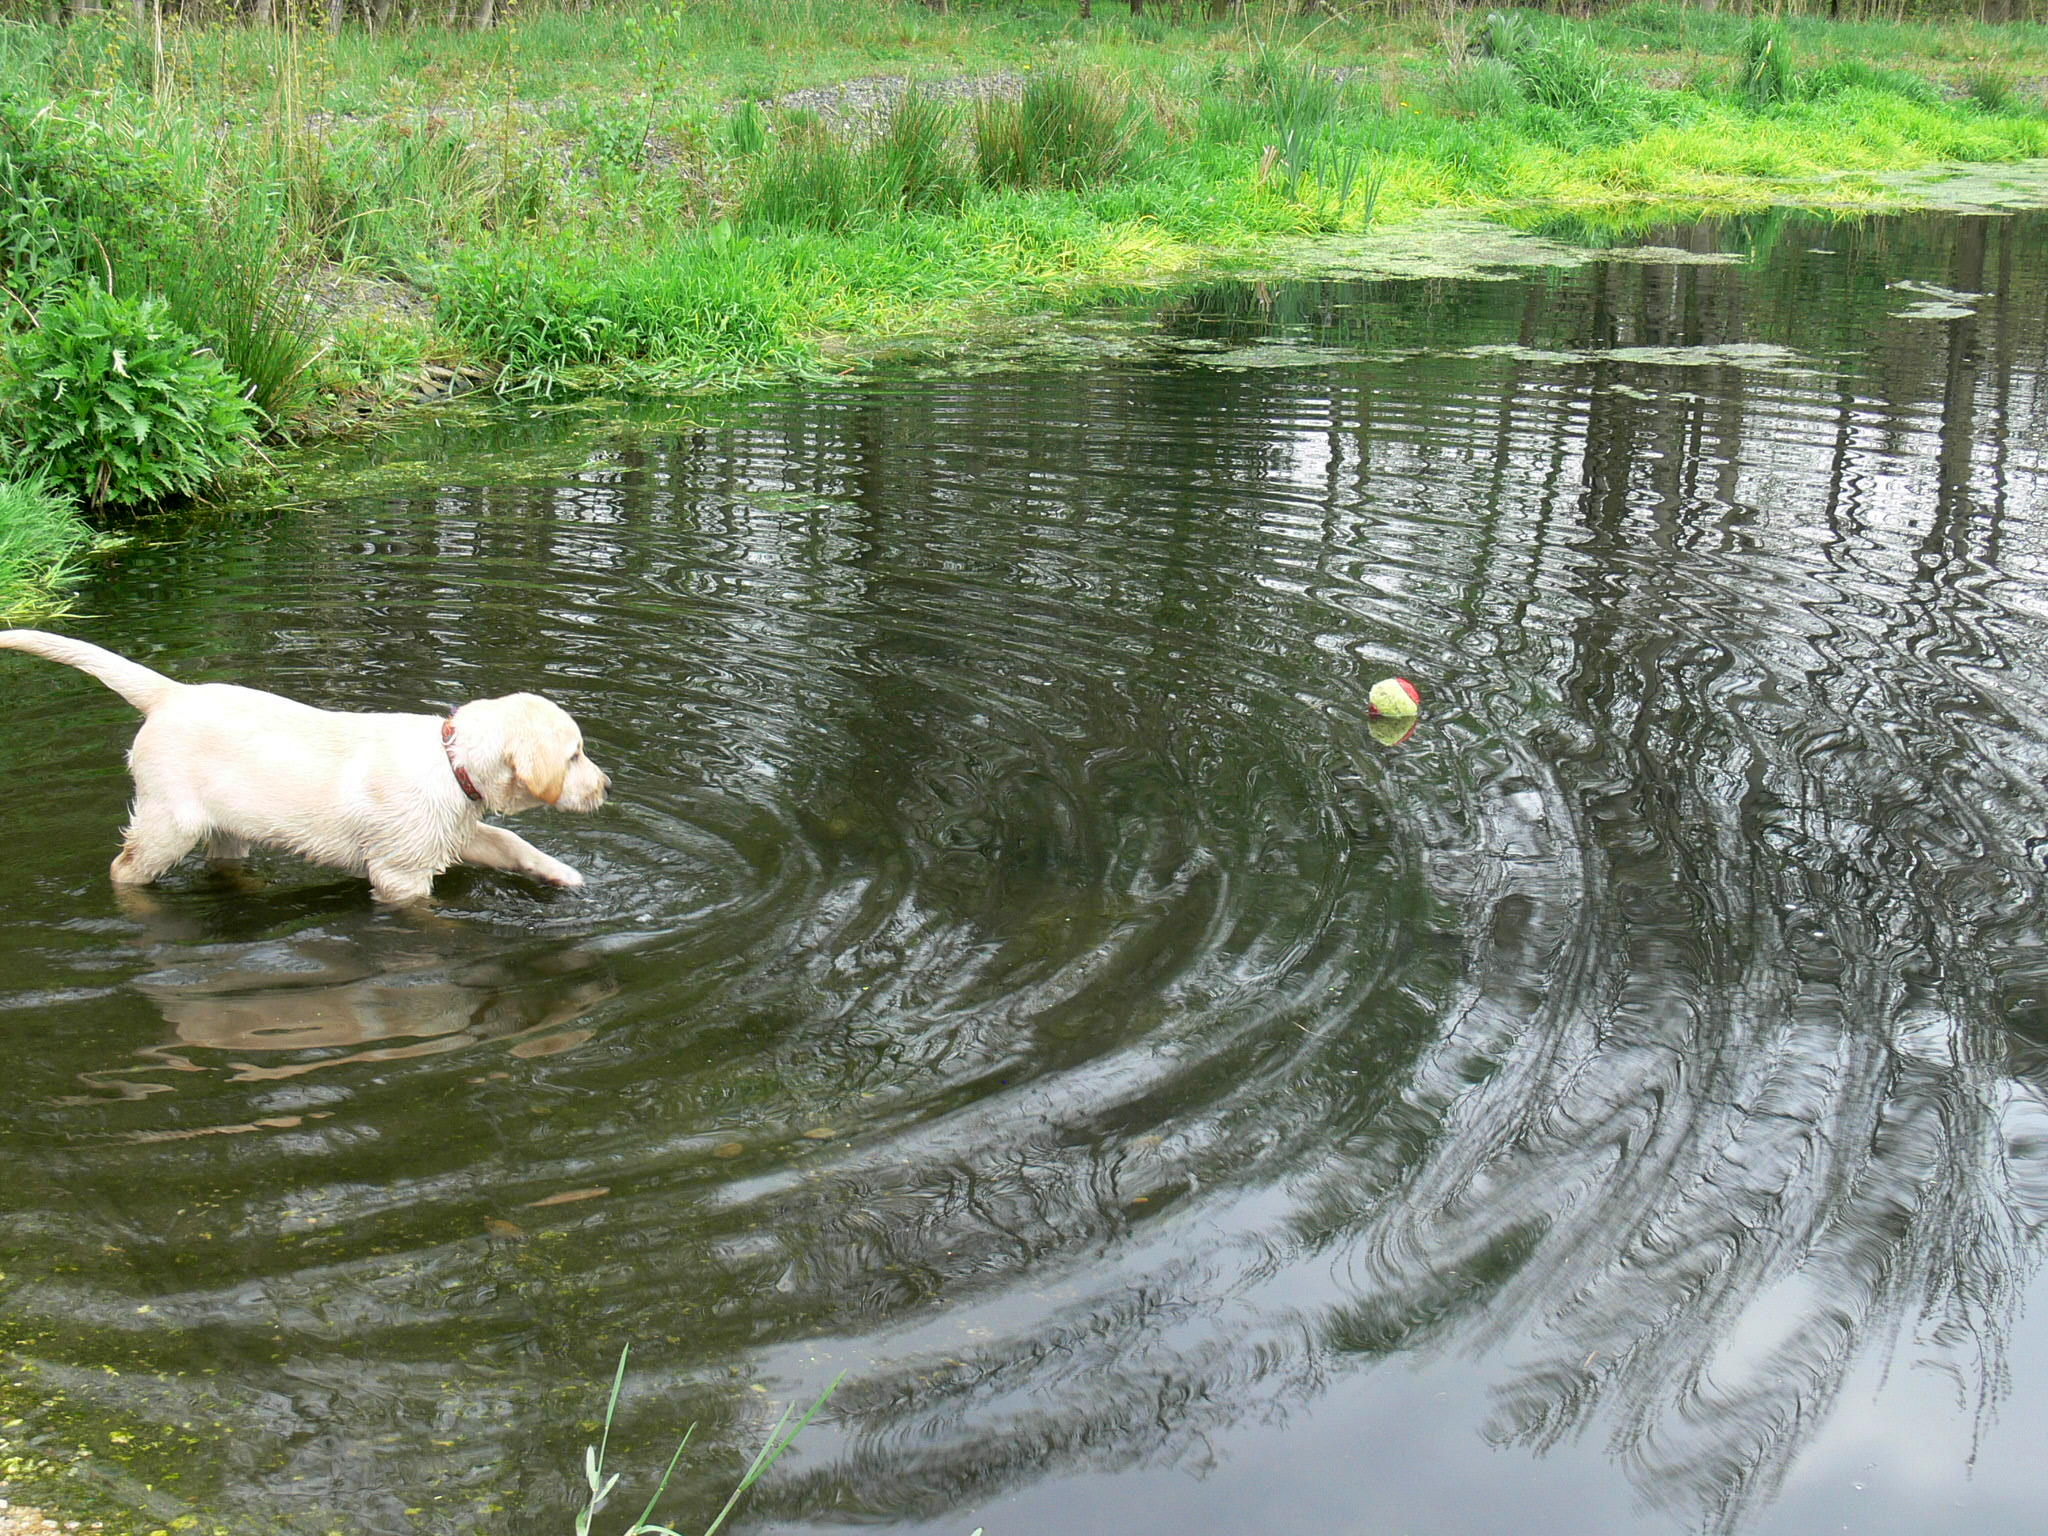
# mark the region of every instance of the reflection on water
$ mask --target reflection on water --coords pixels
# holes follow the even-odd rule
[[[1889,1495],[1869,1530],[1926,1530],[1921,1494],[1980,1530],[2022,1531],[1990,1493],[2048,1197],[2048,945],[2039,902],[2048,698],[2048,541],[2028,514],[2043,494],[2044,223],[2020,216],[1667,230],[1656,245],[1755,254],[1747,266],[1643,256],[1499,280],[1225,286],[1180,300],[1102,365],[789,391],[530,477],[504,463],[558,429],[518,422],[447,449],[435,492],[362,498],[134,560],[91,594],[89,633],[183,677],[248,680],[331,707],[405,708],[539,686],[583,720],[619,786],[606,816],[535,833],[591,879],[574,897],[462,872],[430,918],[376,911],[355,883],[273,860],[249,886],[190,870],[125,908],[102,878],[122,799],[123,709],[61,669],[8,665],[0,834],[21,846],[0,938],[3,1337],[56,1407],[34,1421],[146,1474],[166,1515],[188,1501],[270,1530],[539,1532],[567,1527],[584,1442],[620,1344],[636,1346],[613,1451],[649,1487],[673,1431],[700,1425],[667,1512],[707,1520],[774,1408],[846,1373],[829,1412],[750,1507],[781,1528],[1186,1530],[1162,1468],[1271,1532],[1333,1528],[1307,1490],[1354,1479],[1418,1529],[1773,1529],[1838,1422],[1883,1445],[1932,1433],[1897,1379],[1944,1371],[1962,1450]],[[1394,672],[1421,684],[1423,728],[1402,741],[1369,714],[1368,688]]]

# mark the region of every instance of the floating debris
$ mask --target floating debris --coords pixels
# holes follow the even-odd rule
[[[1973,318],[1977,312],[1971,307],[1934,300],[1928,300],[1891,313],[1891,318],[1905,320],[1948,320]]]
[[[606,1185],[569,1191],[549,1196],[527,1203],[526,1208],[542,1208],[583,1201],[608,1195],[611,1191]]]
[[[1528,362],[1577,365],[1611,362],[1664,367],[1730,367],[1769,373],[1804,373],[1812,371],[1792,348],[1770,343],[1724,343],[1694,346],[1643,346],[1563,351],[1525,347],[1514,344],[1482,344],[1461,349],[1448,355],[1472,357],[1506,357]]]
[[[1969,318],[1975,315],[1974,305],[1984,298],[1983,294],[1945,288],[1935,284],[1913,280],[1900,280],[1888,284],[1889,289],[1923,296],[1923,301],[1892,313],[1892,318],[1911,320],[1945,320]]]
[[[1667,246],[1646,245],[1608,249],[1596,253],[1603,259],[1653,265],[1729,266],[1746,264],[1750,257],[1738,252],[1702,252]]]
[[[1984,298],[1985,294],[1946,288],[1932,283],[1908,279],[1895,281],[1887,285],[1890,290],[1913,293],[1954,304],[1973,304]]]
[[[1238,371],[1323,366],[1348,359],[1355,359],[1356,355],[1334,349],[1287,343],[1263,343],[1218,353],[1193,355],[1190,360],[1200,366],[1223,370]]]

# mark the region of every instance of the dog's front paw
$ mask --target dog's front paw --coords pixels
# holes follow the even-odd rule
[[[548,868],[536,872],[540,879],[559,888],[572,889],[582,887],[585,883],[584,877],[574,868],[558,862],[553,862]]]

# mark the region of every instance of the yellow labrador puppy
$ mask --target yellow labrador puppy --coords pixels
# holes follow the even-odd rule
[[[310,860],[367,875],[380,902],[401,903],[426,898],[436,875],[458,862],[511,871],[561,886],[582,885],[579,872],[481,818],[486,813],[511,814],[545,805],[587,813],[601,806],[610,780],[583,752],[579,729],[565,710],[527,692],[464,704],[450,716],[327,712],[272,694],[228,684],[185,685],[93,644],[36,630],[0,630],[0,647],[28,652],[86,671],[123,697],[146,716],[127,757],[137,789],[131,821],[110,874],[118,885],[142,885],[156,880],[203,840],[212,859],[232,862],[256,844],[286,848]]]

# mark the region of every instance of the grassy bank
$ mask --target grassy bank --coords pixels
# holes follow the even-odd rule
[[[1857,172],[2048,155],[2048,26],[1782,22],[1637,4],[1582,23],[1519,10],[1444,22],[1367,11],[1182,21],[997,5],[940,12],[889,0],[705,0],[698,4],[510,14],[491,30],[392,29],[0,23],[0,258],[15,332],[80,283],[149,305],[227,365],[272,436],[302,433],[484,378],[504,390],[693,386],[838,365],[871,344],[1255,256],[1281,237],[1358,228],[1435,207],[1743,207],[1797,191],[1854,201]]]

